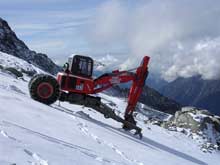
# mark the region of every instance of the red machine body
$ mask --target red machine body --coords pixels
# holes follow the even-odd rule
[[[93,66],[93,60],[89,57],[82,56],[78,55],[74,55],[76,56],[69,58],[65,71],[58,73],[57,78],[58,83],[61,91],[66,92],[82,94],[86,95],[99,93],[115,85],[132,81],[132,83],[129,94],[128,99],[128,104],[125,112],[125,116],[128,114],[132,114],[134,110],[140,96],[148,74],[148,65],[150,58],[147,56],[144,57],[141,64],[134,72],[128,71],[122,71],[116,70],[111,73],[104,74],[99,77],[94,79],[92,78]]]

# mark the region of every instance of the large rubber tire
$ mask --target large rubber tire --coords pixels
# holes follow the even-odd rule
[[[40,76],[44,75],[46,74],[35,74],[30,80],[28,84],[29,91],[32,84],[33,81]]]
[[[42,103],[49,105],[55,102],[56,102],[59,97],[60,93],[59,89],[59,85],[56,79],[53,77],[49,75],[41,74],[37,74],[39,75],[35,75],[30,81],[28,85],[31,98]]]

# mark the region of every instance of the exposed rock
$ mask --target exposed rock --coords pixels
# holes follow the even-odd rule
[[[14,68],[10,67],[9,68],[5,68],[3,69],[9,72],[15,76],[17,77],[15,78],[19,78],[23,77],[23,76],[22,72],[21,72]]]
[[[210,152],[214,149],[219,149],[220,147],[220,122],[219,117],[213,115],[209,112],[205,110],[199,110],[195,108],[191,107],[183,107],[181,111],[177,111],[173,117],[167,122],[165,122],[161,125],[165,128],[169,129],[175,127],[177,128],[181,128],[187,130],[190,137],[197,140],[201,138],[202,138],[204,142],[201,146],[202,150],[205,152]]]
[[[30,77],[34,76],[37,72],[36,70],[29,70],[31,71],[27,70],[21,69],[21,72],[26,74]]]
[[[0,51],[13,55],[31,63],[45,71],[50,73],[52,74],[56,74],[61,68],[54,63],[51,59],[47,57],[47,55],[40,53],[36,53],[36,52],[31,50],[26,46],[24,42],[20,40],[12,30],[6,21],[0,18]]]

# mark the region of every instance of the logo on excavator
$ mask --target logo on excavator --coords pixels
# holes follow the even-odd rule
[[[83,86],[85,85],[81,84],[80,85],[76,85],[76,89],[79,90],[83,90]]]

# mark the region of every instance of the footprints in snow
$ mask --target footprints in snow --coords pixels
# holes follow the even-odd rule
[[[13,137],[8,135],[7,132],[6,132],[2,130],[0,130],[0,134],[6,138],[7,138],[14,141],[20,142],[20,141]]]
[[[109,143],[106,141],[100,138],[94,134],[90,132],[87,125],[86,124],[79,121],[78,126],[80,131],[84,133],[85,135],[90,137],[98,143],[98,144],[106,146],[110,148],[111,149],[123,159],[127,161],[133,165],[134,164],[140,165],[144,165],[145,164],[141,162],[134,159],[129,158],[126,154],[117,147],[111,143]],[[76,119],[75,117],[74,119]]]
[[[30,161],[27,161],[32,164],[30,165],[50,165],[47,163],[49,162],[41,158],[41,156],[37,155],[39,154],[34,153],[29,150],[25,149],[22,150],[28,155],[31,156],[34,160],[34,162]],[[3,130],[0,130],[0,134],[4,137],[17,142],[19,143],[23,143],[19,140],[18,140],[15,138],[7,134],[8,133]],[[11,165],[16,165],[16,163],[12,163]]]
[[[16,86],[14,85],[4,85],[0,84],[0,88],[3,89],[10,91],[11,91],[24,95],[26,95],[23,91]]]
[[[9,85],[8,88],[8,90],[11,90],[15,92],[20,94],[25,95],[25,93],[20,89],[14,85]]]
[[[105,158],[103,158],[99,156],[93,151],[89,149],[73,144],[62,140],[57,138],[46,135],[39,132],[34,131],[28,128],[26,128],[22,126],[7,121],[3,121],[3,122],[5,125],[15,127],[24,131],[27,133],[31,134],[48,141],[49,142],[59,145],[61,145],[68,148],[72,149],[79,153],[94,159],[97,161],[105,163],[110,163],[114,162],[114,161],[111,161]],[[24,152],[30,156],[36,161],[31,163],[33,164],[31,165],[48,165],[48,163],[48,162],[42,159],[39,155],[32,152],[30,150],[24,149]],[[6,132],[2,132],[2,135],[4,135],[4,137],[9,137]],[[115,161],[115,165],[117,164],[120,164]],[[27,148],[26,146],[25,148]],[[46,162],[47,164],[45,164]]]
[[[28,155],[32,157],[35,161],[36,162],[31,162],[31,165],[50,165],[47,163],[49,162],[43,159],[37,154],[30,151],[31,150],[24,149],[24,152]]]

